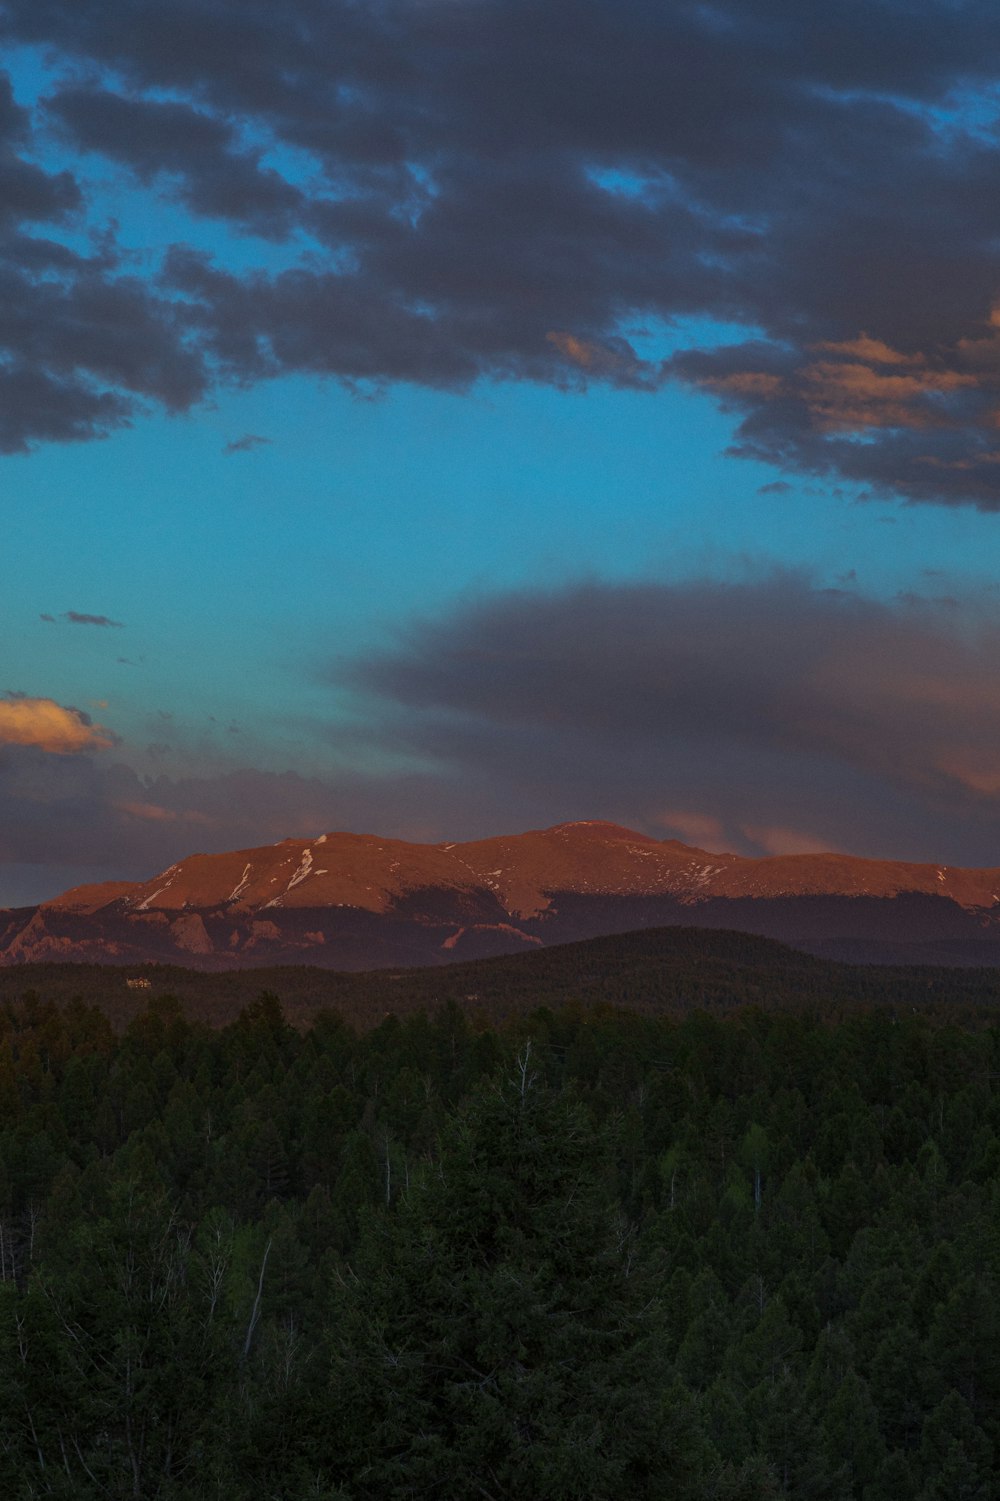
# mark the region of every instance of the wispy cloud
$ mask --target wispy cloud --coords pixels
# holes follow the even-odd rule
[[[231,455],[236,453],[252,451],[260,447],[269,445],[273,442],[270,438],[256,434],[248,433],[237,439],[228,441],[222,450],[224,454]]]
[[[114,805],[116,810],[131,817],[155,823],[183,823],[209,826],[218,821],[197,810],[169,808],[159,804],[144,801],[124,800]]]
[[[102,614],[91,614],[71,610],[64,613],[61,618],[71,624],[115,628],[123,628],[123,622],[112,619]]]
[[[58,618],[68,624],[111,628],[124,628],[124,623],[102,614],[94,614],[70,610],[61,614]],[[48,612],[39,614],[39,620],[48,623],[57,623],[57,617]]]

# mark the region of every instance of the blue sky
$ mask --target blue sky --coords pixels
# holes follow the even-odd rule
[[[791,58],[769,29],[782,5],[723,6],[738,37],[704,25],[695,12],[586,4],[574,47],[556,53],[546,24],[531,45],[499,2],[441,8],[331,6],[324,23],[344,58],[324,71],[318,35],[301,55],[280,56],[265,10],[187,3],[175,15],[176,51],[156,31],[143,0],[120,0],[119,27],[54,3],[7,7],[9,213],[3,249],[12,317],[0,331],[11,390],[0,477],[7,526],[0,624],[7,649],[0,707],[0,903],[37,900],[78,879],[144,875],[193,848],[224,848],[329,826],[448,840],[572,817],[615,817],[664,835],[700,828],[718,845],[759,853],[819,845],[907,857],[996,864],[993,653],[1000,467],[991,445],[1000,387],[995,226],[976,191],[995,169],[995,79],[978,6],[966,7],[943,55],[944,6],[923,6],[908,57],[894,55],[885,6],[834,6],[826,47]],[[657,699],[640,736],[619,744],[586,697],[616,691],[570,644],[549,659],[548,711],[517,700],[515,661],[494,709],[463,674],[432,678],[427,654],[494,663],[535,616],[607,665],[607,646],[630,658],[629,590],[652,588],[661,625],[641,642],[659,665],[636,690]],[[749,705],[796,618],[813,655],[789,667],[783,713],[747,752],[746,723],[705,717],[678,686],[678,641],[713,693]],[[629,67],[630,48],[670,70],[683,53],[703,87],[659,110]],[[853,611],[894,676],[881,696],[851,667],[844,622]],[[905,757],[891,751],[902,681],[928,709]],[[520,114],[477,77],[491,55],[505,61]],[[244,25],[243,64],[210,50],[215,27]],[[847,63],[837,37],[868,29],[868,62]],[[582,117],[566,92],[586,78],[594,104]],[[802,709],[801,682],[839,685]],[[84,728],[52,739],[56,712]],[[721,625],[704,648],[707,601]],[[614,22],[622,58],[601,51]]]

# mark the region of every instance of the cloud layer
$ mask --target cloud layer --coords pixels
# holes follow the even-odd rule
[[[586,585],[554,592],[501,595],[412,628],[398,648],[333,670],[370,696],[381,750],[402,748],[450,769],[456,782],[506,789],[513,807],[528,789],[569,816],[611,816],[708,846],[779,852],[805,847],[971,863],[995,863],[1000,832],[1000,701],[996,688],[1000,614],[991,595],[968,605],[910,595],[888,604],[842,590],[818,589],[796,574],[781,574],[745,583]]]
[[[715,5],[508,0],[258,3],[126,0],[105,8],[64,0],[7,0],[0,22],[6,40],[50,47],[65,65],[33,116],[0,91],[3,192],[0,448],[102,434],[152,402],[177,411],[200,399],[219,379],[252,380],[296,370],[368,386],[403,380],[458,388],[483,377],[570,384],[599,381],[654,390],[665,378],[689,381],[739,414],[734,452],[915,500],[1000,507],[1000,205],[994,84],[1000,67],[1000,30],[987,0],[829,0],[820,26],[799,0],[719,0]],[[159,193],[178,207],[177,244],[141,276],[90,202],[93,164],[120,174],[121,192]],[[650,354],[638,331],[680,318],[721,320],[747,331],[720,351],[694,346],[664,361]],[[282,248],[286,270],[251,270],[221,249],[214,259],[184,240],[185,215]],[[74,171],[44,171],[36,157],[52,135],[77,156]],[[90,251],[67,248],[69,227],[91,231]]]
[[[331,724],[326,733],[346,771],[320,778],[247,767],[224,771],[191,751],[187,776],[143,776],[129,765],[129,747],[78,712],[41,698],[0,699],[0,864],[91,868],[103,875],[144,876],[191,852],[251,846],[341,828],[432,841],[510,832],[572,818],[603,817],[712,850],[770,853],[822,848],[867,855],[995,866],[1000,842],[1000,697],[996,690],[1000,613],[996,596],[924,598],[910,594],[888,604],[781,572],[736,583],[597,585],[489,596],[430,621],[410,621],[395,647],[328,666],[326,680],[356,696],[357,720],[350,733]]]

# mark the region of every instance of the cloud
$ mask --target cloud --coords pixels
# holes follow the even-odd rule
[[[9,78],[0,72],[0,328],[0,452],[18,452],[42,441],[78,441],[100,437],[130,422],[148,401],[176,412],[187,408],[205,392],[207,381],[202,356],[188,345],[180,310],[143,278],[124,269],[122,257],[107,226],[91,211],[77,175],[67,170],[49,173],[29,159],[33,152],[41,153],[35,118],[15,101]],[[82,250],[50,237],[49,232],[72,235]]]
[[[113,805],[116,810],[130,817],[155,823],[175,823],[179,821],[184,823],[210,826],[217,821],[208,815],[192,809],[177,810],[156,803],[125,800]]]
[[[870,366],[879,366],[924,367],[927,362],[925,356],[919,353],[905,354],[891,348],[881,340],[871,338],[863,332],[857,338],[831,342],[821,342],[815,348],[840,356],[854,357]]]
[[[70,624],[102,627],[107,628],[124,628],[124,623],[113,619],[103,614],[92,614],[72,610],[62,613],[59,619]],[[39,620],[48,623],[56,623],[56,617],[48,612],[39,614]]]
[[[248,433],[238,438],[227,442],[222,450],[224,454],[231,455],[240,452],[252,451],[262,446],[271,445],[272,439],[252,433]]]
[[[692,845],[718,849],[726,836],[723,825],[717,817],[686,809],[668,809],[657,814],[654,821],[662,831]]]
[[[652,387],[659,383],[660,378],[655,366],[638,358],[630,344],[624,340],[600,342],[566,332],[550,331],[545,336],[547,342],[574,368],[583,375],[603,378],[614,384]]]
[[[767,855],[787,855],[814,854],[818,852],[849,853],[839,850],[824,837],[806,833],[801,830],[782,827],[758,826],[749,823],[741,830],[750,841]]]
[[[115,628],[122,628],[124,623],[112,619],[102,614],[89,614],[71,610],[64,613],[61,618],[71,624]]]
[[[863,336],[859,340],[821,346],[825,357],[816,359],[817,348],[797,350],[756,342],[704,351],[688,349],[673,356],[667,366],[678,379],[716,394],[727,408],[743,413],[730,453],[808,473],[849,479],[877,494],[899,494],[914,502],[970,502],[988,511],[1000,506],[1000,446],[994,417],[1000,403],[1000,338],[990,340],[996,365],[974,364],[960,346],[937,350],[933,367],[921,354],[904,356]]]
[[[471,838],[577,818],[602,817],[711,850],[774,854],[821,848],[875,856],[993,866],[1000,838],[1000,706],[994,682],[1000,645],[1000,603],[987,592],[946,604],[916,593],[884,603],[845,585],[831,589],[796,573],[774,573],[728,582],[601,584],[493,595],[459,606],[433,620],[404,621],[396,646],[329,664],[324,679],[353,695],[357,718],[349,730],[331,722],[326,731],[336,772],[312,777],[245,766],[223,771],[191,749],[188,775],[144,775],[108,749],[111,732],[51,700],[7,697],[0,709],[0,866],[20,863],[139,877],[197,850],[227,850],[340,828],[422,840]]]
[[[302,193],[274,170],[261,165],[261,151],[237,149],[235,129],[229,123],[187,104],[133,99],[102,88],[63,87],[46,102],[49,114],[58,121],[66,135],[82,149],[98,152],[129,167],[141,183],[164,178],[174,183],[173,193],[196,214],[231,219],[246,230],[268,239],[285,239],[294,227],[302,202]]]
[[[61,756],[76,754],[83,751],[110,749],[116,742],[114,735],[102,726],[93,724],[89,716],[80,710],[62,706],[51,699],[18,695],[10,695],[0,701],[0,746],[29,746]]]
[[[95,879],[145,878],[188,854],[268,845],[286,837],[313,835],[331,830],[382,831],[417,840],[445,838],[452,828],[483,835],[507,826],[499,803],[485,804],[454,785],[451,779],[433,772],[406,772],[383,776],[349,771],[327,779],[246,767],[226,772],[194,770],[184,777],[142,776],[124,761],[106,754],[53,755],[34,745],[0,745],[0,904],[18,897],[21,867],[31,867],[33,892],[52,895],[69,884]],[[541,810],[535,805],[529,822],[539,823]]]
[[[821,588],[799,574],[779,573],[739,583],[598,585],[487,597],[434,621],[409,623],[398,647],[330,668],[330,678],[365,695],[374,744],[382,755],[404,753],[438,769],[460,787],[492,788],[516,808],[528,792],[568,817],[606,816],[718,848],[789,852],[806,846],[990,864],[1000,835],[1000,706],[995,687],[1000,615],[991,600],[928,599],[914,594],[887,604],[848,588]]]
[[[905,39],[891,0],[829,0],[819,30],[798,0],[717,0],[717,4],[650,7],[635,0],[478,0],[474,6],[289,2],[283,9],[181,0],[166,14],[149,0],[85,7],[71,0],[7,0],[0,23],[6,41],[48,48],[54,82],[48,99],[31,113],[0,85],[0,233],[0,448],[99,436],[136,419],[148,404],[183,411],[224,379],[248,382],[294,371],[332,377],[365,390],[404,380],[462,390],[481,378],[659,387],[665,378],[689,381],[738,417],[731,453],[915,501],[999,507],[1000,225],[989,102],[1000,65],[1000,35],[988,4],[922,0],[908,8]],[[101,194],[117,173],[117,191],[169,198],[177,225],[171,249],[139,268],[102,228]],[[628,329],[701,319],[743,327],[751,340],[715,354],[696,343],[660,365],[631,346]],[[281,265],[221,248],[212,260],[196,221],[207,219],[282,248]],[[59,130],[73,170],[49,173],[38,165],[40,132]],[[91,233],[93,252],[72,251],[37,228],[70,223]]]

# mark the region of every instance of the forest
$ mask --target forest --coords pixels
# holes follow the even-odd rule
[[[153,993],[124,1022],[88,1000],[11,994],[0,1005],[0,1490],[5,1497],[372,1501],[377,1498],[730,1501],[986,1501],[994,1496],[1000,1424],[1000,1040],[995,1010],[824,999],[821,968],[792,1007],[734,998],[727,1008],[525,1003],[497,1022],[455,1003],[353,1026],[330,1006],[293,1027],[275,994],[260,994],[224,1025],[211,1026],[173,996]]]
[[[342,972],[306,965],[205,973],[175,965],[151,964],[131,968],[111,965],[50,962],[0,968],[0,1002],[35,993],[60,1003],[82,1000],[100,1009],[119,1031],[141,1012],[150,993],[175,996],[186,1014],[218,1027],[232,1021],[265,990],[280,997],[287,1020],[300,1028],[331,1007],[354,1027],[364,1031],[391,1015],[403,1017],[455,1004],[477,1021],[496,1025],[540,1006],[608,1006],[651,1015],[684,1015],[696,1008],[717,1012],[751,1004],[765,1010],[819,1007],[827,1018],[870,1005],[974,1018],[995,1016],[1000,1005],[1000,967],[847,964],[802,953],[774,940],[740,932],[671,926],[630,932],[484,959],[416,968],[384,968],[363,972]]]

